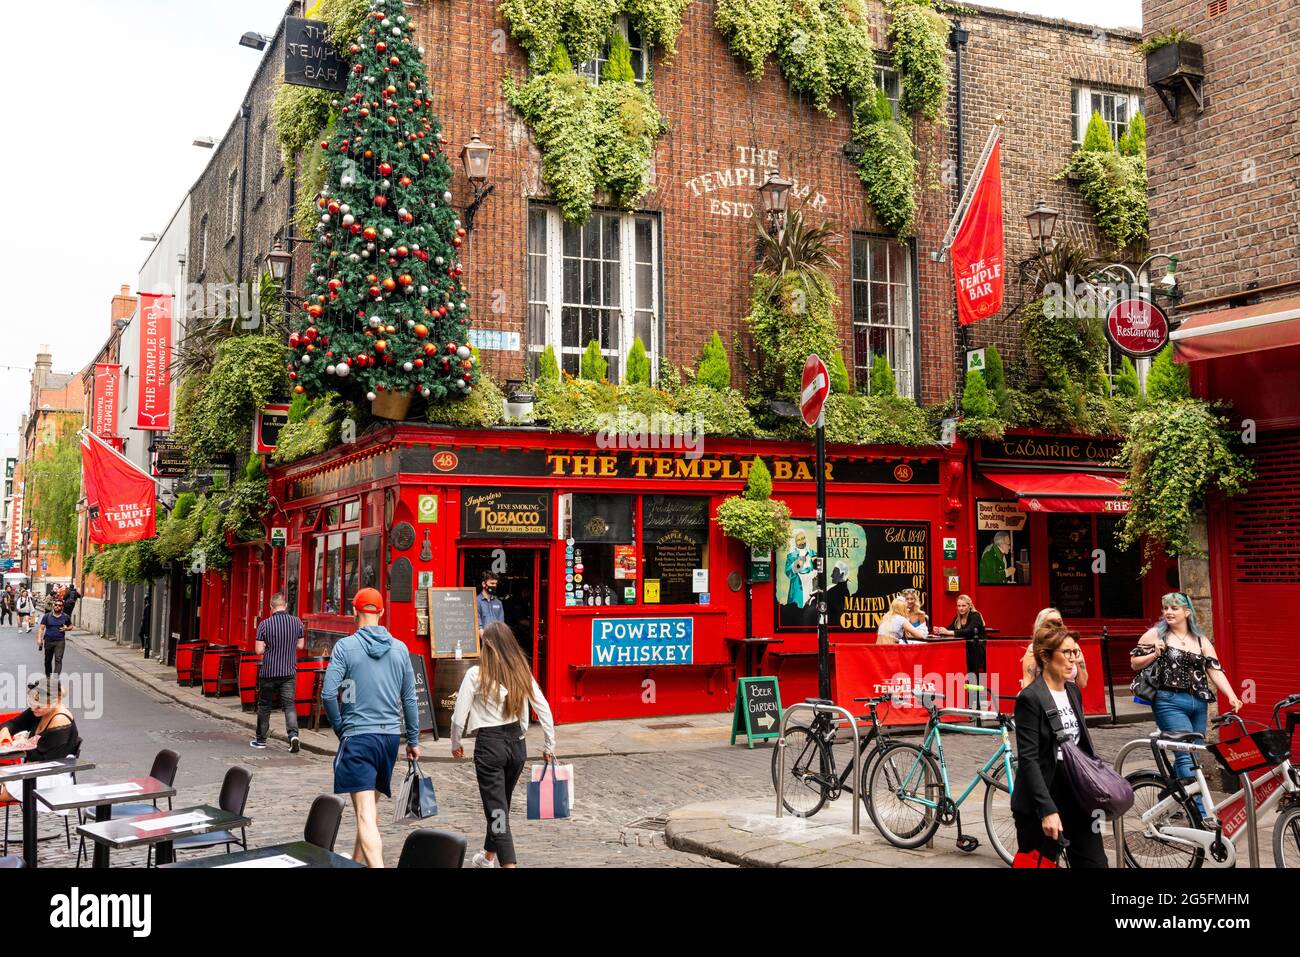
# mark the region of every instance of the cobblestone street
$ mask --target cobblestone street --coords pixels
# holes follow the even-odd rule
[[[289,754],[280,734],[282,717],[273,716],[271,749],[261,753],[248,748],[250,732],[233,699],[195,699],[189,708],[172,699],[191,693],[108,662],[136,661],[140,654],[83,633],[70,642],[64,668],[82,688],[88,675],[93,696],[73,703],[85,743],[83,757],[97,765],[82,778],[84,782],[113,781],[144,774],[157,750],[170,747],[181,755],[175,807],[215,802],[225,768],[238,763],[254,772],[247,812],[255,822],[248,834],[253,847],[299,838],[312,799],[332,790],[331,755],[324,753]],[[523,814],[524,785],[516,790],[513,823],[522,865],[662,867],[730,866],[722,861],[665,847],[664,820],[676,809],[711,802],[749,800],[762,810],[771,802],[770,747],[727,746],[725,715],[695,717],[701,728],[615,735],[621,753],[590,754],[593,726],[560,726],[560,754],[575,754],[576,799],[573,817],[566,821],[527,822]],[[471,760],[451,762],[445,741],[426,745],[423,767],[434,779],[441,811],[433,825],[467,834],[471,850],[480,846],[484,827]],[[932,851],[898,852],[876,835],[864,813],[863,832],[873,843],[871,862],[881,865],[1000,866],[986,845],[969,858],[954,850],[955,829],[941,829]],[[0,632],[0,674],[21,675],[21,669],[39,667],[32,637],[7,628]],[[41,815],[41,866],[68,866],[74,863],[77,842],[68,850],[57,817]],[[955,737],[945,743],[955,779],[966,780],[985,755],[987,739]],[[411,823],[392,823],[392,802],[380,803],[385,860],[394,865]],[[1145,733],[1144,725],[1096,728],[1094,735],[1104,753],[1111,754],[1124,742]],[[336,848],[350,852],[355,834],[351,809],[347,810]],[[114,867],[142,866],[143,854],[115,854]],[[966,829],[982,835],[977,805]],[[231,709],[231,719],[203,712],[196,707]],[[334,736],[304,731],[317,743],[331,743]],[[832,816],[847,818],[848,801]],[[649,739],[659,744],[630,746]]]

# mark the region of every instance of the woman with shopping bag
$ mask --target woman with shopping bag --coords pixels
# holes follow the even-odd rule
[[[473,867],[516,867],[517,860],[509,820],[511,799],[527,758],[525,738],[530,711],[543,728],[543,759],[550,764],[555,760],[555,731],[550,709],[510,628],[497,621],[482,630],[480,663],[468,670],[459,689],[451,722],[452,757],[464,758],[462,735],[477,731],[474,753],[474,763],[487,826],[484,849],[473,857]]]

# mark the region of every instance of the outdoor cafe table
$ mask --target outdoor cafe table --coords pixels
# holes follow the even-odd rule
[[[141,777],[118,783],[78,784],[37,791],[37,799],[53,811],[72,811],[95,806],[95,821],[106,821],[112,818],[112,805],[126,803],[146,803],[174,796],[176,792],[174,788],[152,777]]]
[[[190,807],[80,825],[76,831],[95,843],[93,866],[99,869],[108,868],[110,851],[155,845],[156,860],[159,866],[174,862],[174,840],[179,837],[247,827],[252,819],[207,805]]]
[[[23,855],[27,868],[37,867],[36,836],[37,829],[36,780],[41,777],[92,770],[96,765],[74,758],[9,765],[0,765],[0,784],[8,786],[13,782],[22,781]],[[15,750],[0,751],[0,757],[27,752]]]
[[[220,854],[163,865],[168,868],[210,869],[231,868],[290,868],[331,869],[364,868],[362,864],[305,841],[298,841],[228,854]]]

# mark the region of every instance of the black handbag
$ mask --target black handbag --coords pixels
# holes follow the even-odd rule
[[[1150,706],[1155,702],[1157,693],[1163,683],[1165,666],[1164,654],[1160,653],[1156,658],[1137,673],[1130,685],[1130,689],[1136,701]]]
[[[1133,806],[1135,798],[1132,786],[1114,767],[1102,759],[1086,753],[1074,742],[1064,728],[1060,710],[1053,709],[1046,712],[1061,752],[1061,764],[1072,791],[1083,810],[1091,815],[1100,810],[1108,819],[1123,815]],[[1077,720],[1084,721],[1081,714]]]

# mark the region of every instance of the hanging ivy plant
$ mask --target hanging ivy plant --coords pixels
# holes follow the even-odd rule
[[[881,225],[899,237],[908,236],[913,229],[916,211],[915,186],[917,165],[911,139],[906,127],[892,116],[889,103],[883,91],[876,90],[873,95],[863,100],[855,111],[852,144],[846,151],[854,163],[873,210]]]
[[[791,511],[783,501],[771,499],[772,481],[770,472],[760,457],[755,457],[751,465],[744,493],[726,498],[718,508],[717,519],[719,525],[727,536],[738,540],[753,549],[774,550],[789,542]]]
[[[886,0],[890,19],[888,31],[894,65],[899,70],[900,90],[900,110],[910,113],[918,113],[933,123],[944,112],[948,89],[947,51],[950,23],[930,5],[930,0]]]
[[[1212,491],[1231,496],[1242,494],[1254,477],[1249,459],[1240,451],[1239,435],[1219,408],[1199,400],[1152,401],[1129,418],[1119,462],[1130,472],[1125,485],[1131,506],[1120,522],[1120,538],[1128,547],[1144,539],[1148,564],[1161,550],[1170,555],[1199,555],[1191,531],[1199,511]]]
[[[619,38],[614,43],[599,86],[576,74],[564,45],[554,48],[548,72],[535,74],[521,86],[508,74],[503,81],[504,98],[524,117],[542,154],[542,177],[566,220],[580,224],[589,218],[597,189],[608,191],[615,203],[628,209],[636,206],[649,187],[648,169],[655,142],[664,126],[647,84],[639,86],[631,77],[630,54],[626,42]]]
[[[501,0],[497,9],[509,26],[511,34],[529,56],[530,64],[534,70],[544,70],[550,62],[551,52],[561,43],[578,61],[596,57],[613,29],[616,15],[625,14],[630,24],[648,45],[661,49],[667,59],[675,54],[683,12],[692,0]]]
[[[284,369],[284,346],[276,337],[255,335],[228,339],[220,344],[210,374],[190,377],[178,399],[177,432],[196,464],[203,464],[223,453],[238,453],[248,447],[251,428],[257,413],[267,402],[283,397],[288,390]]]
[[[1068,165],[1054,178],[1075,180],[1080,193],[1093,209],[1099,232],[1118,249],[1144,246],[1148,237],[1147,171],[1145,141],[1145,122],[1138,113],[1130,130],[1117,146],[1112,140],[1109,128],[1098,112],[1094,112],[1088,126],[1083,145],[1074,152]]]

